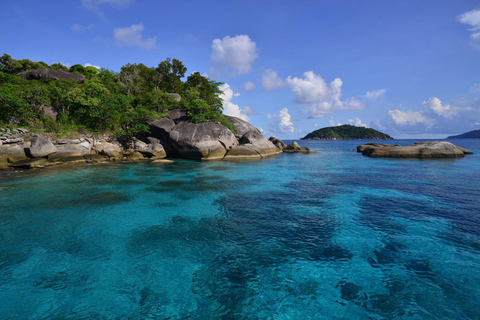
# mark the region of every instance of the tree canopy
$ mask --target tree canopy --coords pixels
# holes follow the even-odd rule
[[[148,121],[166,115],[166,111],[179,108],[186,109],[193,122],[218,121],[233,130],[223,113],[220,83],[209,79],[196,72],[187,77],[186,81],[181,81],[188,70],[180,60],[167,58],[155,67],[148,67],[141,63],[122,65],[120,72],[77,64],[73,65],[69,68],[60,63],[55,63],[49,66],[43,62],[34,62],[27,59],[17,60],[5,53],[0,59],[0,125],[9,125],[16,124],[42,130],[55,132],[60,134],[71,131],[85,130],[102,133],[107,132],[129,136],[148,131]],[[35,69],[51,69],[67,71],[87,76],[85,81],[43,79],[37,80],[25,80],[17,76],[18,73]],[[41,109],[46,106],[53,107],[59,112],[55,121],[46,117]],[[181,102],[176,102],[172,97],[172,92],[181,95]]]

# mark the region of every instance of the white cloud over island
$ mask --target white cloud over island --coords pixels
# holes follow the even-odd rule
[[[144,29],[143,24],[133,24],[129,27],[119,28],[115,28],[113,32],[114,36],[115,44],[120,47],[125,46],[137,46],[143,49],[148,50],[155,48],[156,44],[156,37],[150,38],[145,38],[144,40],[142,33]]]
[[[291,123],[291,116],[288,112],[288,108],[284,108],[280,110],[278,114],[268,114],[268,118],[270,119],[270,130],[271,130],[273,134],[290,134],[294,133],[294,125],[292,121]]]

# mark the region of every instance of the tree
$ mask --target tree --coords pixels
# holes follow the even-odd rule
[[[69,69],[64,65],[60,63],[55,63],[49,66],[50,69],[66,71],[69,71]]]
[[[160,62],[156,70],[160,74],[162,81],[160,87],[164,90],[168,92],[175,92],[177,93],[181,91],[183,86],[181,79],[186,73],[187,69],[180,60],[174,58],[173,60],[169,57],[164,61]]]

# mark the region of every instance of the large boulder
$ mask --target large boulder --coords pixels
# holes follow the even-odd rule
[[[49,161],[54,161],[66,157],[75,157],[82,156],[91,152],[92,148],[91,144],[87,140],[77,143],[72,142],[65,144],[59,144],[56,146],[57,150],[56,152],[48,156]]]
[[[151,137],[147,138],[149,142],[148,144],[140,140],[136,139],[134,142],[134,150],[140,153],[149,158],[165,158],[167,155],[161,143],[158,139]]]
[[[38,134],[34,134],[31,139],[30,152],[31,156],[35,158],[45,157],[56,152],[57,148],[47,139],[44,135]]]
[[[286,148],[286,144],[281,140],[273,136],[270,136],[268,140],[274,144],[278,149],[282,151]]]
[[[406,146],[383,144],[377,144],[373,143],[362,145],[357,147],[357,151],[362,153],[364,155],[371,157],[382,157],[405,158],[455,158],[464,157],[465,154],[472,154],[472,152],[463,148],[457,146],[449,142],[443,141],[426,141],[412,144],[413,145]]]
[[[169,136],[170,142],[182,157],[193,159],[210,160],[216,160],[223,159],[228,149],[237,144],[238,143],[233,134],[228,128],[218,123],[213,122],[199,123],[181,122],[174,127]]]
[[[84,75],[76,74],[68,72],[62,70],[44,69],[37,69],[35,70],[31,70],[18,73],[17,75],[27,80],[37,80],[45,78],[58,80],[59,79],[71,80],[84,81],[86,79]]]
[[[227,116],[229,123],[236,128],[235,136],[239,142],[239,146],[232,147],[228,152],[225,158],[226,160],[239,159],[243,158],[247,159],[258,158],[258,157],[262,158],[278,154],[282,152],[270,141],[265,138],[258,129],[249,123],[241,119],[235,117]]]

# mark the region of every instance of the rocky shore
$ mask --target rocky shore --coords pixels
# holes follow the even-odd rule
[[[310,149],[300,147],[295,141],[287,146],[283,141],[274,137],[266,139],[259,130],[247,122],[235,117],[228,117],[229,121],[236,129],[234,133],[218,122],[192,123],[184,110],[171,110],[168,117],[155,120],[149,123],[151,133],[126,141],[120,142],[113,136],[103,136],[87,135],[70,139],[50,137],[44,134],[30,132],[20,128],[11,130],[6,128],[0,129],[0,168],[41,168],[53,166],[73,164],[102,163],[125,161],[148,161],[154,163],[172,163],[171,158],[180,158],[200,160],[257,160],[277,155],[283,152],[292,153],[314,153]]]
[[[370,143],[358,146],[356,152],[360,152],[364,155],[371,157],[381,157],[404,158],[456,158],[463,157],[467,154],[473,154],[473,152],[461,147],[445,141],[426,141],[422,142],[418,142],[408,146],[385,144]]]

